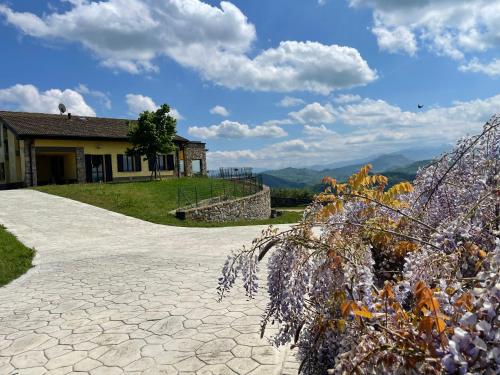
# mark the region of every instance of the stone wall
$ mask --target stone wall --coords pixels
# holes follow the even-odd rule
[[[35,148],[32,140],[24,140],[24,164],[25,162],[24,171],[25,174],[24,179],[24,186],[30,187],[31,186],[37,186],[37,176],[36,155]]]
[[[201,160],[201,175],[206,177],[207,173],[206,152],[205,143],[199,143],[191,142],[185,145],[184,152],[184,165],[185,173],[184,171],[185,176],[193,176],[192,167],[192,160]]]
[[[199,221],[219,222],[270,218],[271,212],[270,190],[268,186],[264,186],[262,191],[252,195],[232,200],[223,201],[199,207],[184,209],[180,209],[176,211],[177,217],[184,219]]]
[[[84,148],[82,147],[77,147],[75,151],[76,165],[76,171],[77,179],[78,183],[85,183],[86,181],[86,168],[85,161]]]

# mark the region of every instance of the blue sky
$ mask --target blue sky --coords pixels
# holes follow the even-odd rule
[[[401,1],[397,0],[308,0],[304,1],[260,0],[224,2],[191,0],[111,0],[95,2],[89,0],[15,1],[0,0],[0,44],[1,48],[0,109],[46,112],[56,112],[58,103],[63,101],[74,114],[135,118],[139,112],[167,102],[178,118],[178,133],[189,138],[206,141],[210,168],[222,166],[250,166],[268,168],[332,163],[343,160],[352,160],[395,151],[452,144],[460,136],[477,132],[492,114],[500,112],[500,1],[470,0]]]

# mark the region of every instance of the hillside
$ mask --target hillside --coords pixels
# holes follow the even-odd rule
[[[270,174],[264,173],[259,174],[262,178],[263,184],[264,184],[272,188],[280,187],[297,188],[302,188],[306,186],[306,184],[287,180]]]
[[[295,188],[310,187],[315,190],[321,190],[321,180],[326,176],[333,177],[340,181],[345,180],[367,163],[362,163],[318,171],[306,168],[287,168],[271,171],[267,171],[261,174],[263,178],[263,183],[271,187],[280,187]],[[382,155],[368,162],[373,165],[373,172],[378,173],[384,173],[390,180],[390,185],[404,180],[413,180],[419,167],[428,164],[429,160],[418,161],[414,161],[400,154],[390,154],[386,155]]]
[[[400,182],[405,181],[412,181],[415,177],[420,167],[424,167],[430,164],[433,160],[422,160],[420,161],[414,162],[404,167],[400,167],[388,170],[382,172],[389,180],[389,185],[391,186]]]
[[[428,145],[416,148],[415,147],[403,149],[393,153],[382,155],[382,157],[390,157],[392,158],[402,156],[406,159],[412,161],[430,160],[447,151],[454,145],[450,144],[439,144],[437,145]],[[364,158],[349,160],[331,162],[327,164],[315,164],[305,168],[318,171],[329,170],[351,165],[357,165],[369,163],[378,158],[372,157]],[[259,173],[266,171],[260,169]]]

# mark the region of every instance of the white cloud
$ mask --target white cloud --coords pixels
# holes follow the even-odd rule
[[[472,59],[469,63],[461,65],[459,69],[464,72],[476,72],[483,73],[489,76],[494,77],[500,77],[500,59],[495,59],[487,63],[482,63],[477,59]]]
[[[203,138],[223,138],[227,139],[250,138],[258,137],[265,138],[277,138],[286,136],[287,134],[283,129],[277,126],[264,126],[260,125],[253,127],[246,124],[242,124],[238,122],[225,120],[218,125],[214,125],[206,127],[196,127],[198,126],[189,127],[188,133],[193,136]]]
[[[138,94],[126,94],[126,102],[129,110],[131,114],[137,115],[144,111],[155,111],[158,107],[151,97]]]
[[[305,135],[311,138],[319,138],[336,134],[333,130],[328,129],[325,125],[316,126],[304,125],[303,132]]]
[[[404,124],[409,123],[413,114],[408,112],[403,112],[399,107],[389,104],[382,100],[375,100],[366,98],[357,103],[341,106],[335,109],[336,116],[345,123],[351,125],[383,125]]]
[[[211,151],[207,153],[207,157],[208,163],[211,169],[226,166],[253,166],[257,167],[270,168],[290,166],[299,166],[318,158],[326,151],[325,146],[317,142],[306,141],[301,139],[293,139],[276,143],[257,150],[252,150],[246,149],[242,150],[220,151]]]
[[[289,107],[293,107],[304,104],[305,103],[303,99],[287,96],[286,96],[279,102],[275,104],[280,107],[285,107],[285,108]]]
[[[341,94],[332,99],[335,103],[342,104],[357,102],[361,100],[362,99],[361,96],[352,94]]]
[[[420,1],[380,0],[350,0],[350,5],[356,7],[366,6],[373,9],[374,26],[372,30],[376,37],[380,48],[392,52],[403,52],[413,56],[422,45],[437,55],[445,55],[455,59],[462,59],[466,54],[483,52],[489,50],[494,50],[500,48],[500,30],[497,26],[500,22],[500,2],[488,0],[424,0]]]
[[[412,56],[417,52],[417,43],[414,35],[407,27],[401,26],[397,26],[390,29],[385,26],[380,25],[374,27],[371,31],[375,34],[380,49],[388,51],[392,53],[400,52],[404,52]]]
[[[296,91],[308,91],[326,94],[336,89],[364,85],[376,79],[377,75],[354,48],[310,42],[283,41],[276,47],[265,50],[252,58],[248,56],[256,36],[255,27],[237,7],[230,2],[222,1],[219,8],[197,0],[172,0],[168,1],[150,0],[109,0],[100,2],[72,1],[72,8],[64,13],[53,12],[40,17],[32,13],[15,11],[5,5],[0,5],[0,13],[8,23],[17,27],[26,35],[47,40],[62,40],[79,43],[89,50],[107,67],[136,74],[146,71],[154,72],[159,70],[154,61],[161,56],[167,56],[182,65],[198,71],[202,78],[226,87],[251,90],[289,92]]]
[[[366,126],[373,130],[387,128],[393,130],[397,127],[401,127],[408,132],[412,132],[416,135],[430,135],[434,137],[442,136],[446,139],[451,140],[462,136],[468,131],[476,129],[492,115],[500,111],[500,94],[486,99],[477,99],[469,101],[458,101],[447,107],[435,107],[421,112],[405,111],[382,100],[377,100],[366,98],[356,104],[338,107],[334,110],[340,121],[350,125]]]
[[[184,116],[182,116],[178,110],[174,108],[170,108],[170,115],[177,120],[181,120],[185,119]]]
[[[107,110],[111,109],[112,105],[111,99],[109,98],[108,94],[105,93],[97,90],[93,90],[89,89],[87,85],[83,84],[79,84],[75,89],[75,91],[79,92],[80,94],[87,95],[97,98],[104,106]]]
[[[207,163],[210,169],[214,170],[220,167],[231,167],[236,166],[240,167],[245,166],[250,166],[259,159],[258,150],[257,152],[247,149],[243,150],[225,151],[208,151],[206,157],[207,155]]]
[[[16,26],[28,35],[40,38],[56,38],[74,42],[80,42],[99,56],[106,65],[133,72],[155,69],[152,61],[156,56],[166,55],[175,59],[175,55],[179,48],[206,50],[208,46],[233,52],[242,52],[247,50],[255,38],[255,29],[237,7],[226,1],[221,2],[219,9],[197,0],[173,0],[169,1],[147,0],[109,0],[99,2],[89,1],[73,2],[73,8],[63,13],[52,13],[39,17],[35,14],[24,12],[17,12],[4,5],[0,5],[0,11],[5,17],[7,22]]]
[[[311,147],[308,143],[303,140],[299,139],[296,139],[292,140],[286,141],[279,143],[273,145],[273,149],[274,149],[279,152],[291,152],[293,153],[298,152],[302,152],[306,151]]]
[[[325,45],[314,42],[306,42],[286,41],[280,43],[279,47],[267,49],[253,59],[251,59],[244,55],[218,54],[218,59],[213,59],[208,62],[203,61],[202,75],[206,78],[229,88],[244,88],[252,90],[285,92],[302,91],[308,91],[323,94],[328,94],[333,90],[367,84],[377,78],[376,72],[371,69],[356,49],[337,45]]]
[[[467,134],[475,134],[481,131],[483,125],[493,114],[500,111],[500,94],[487,98],[456,102],[448,106],[436,107],[421,111],[407,111],[384,101],[366,98],[356,103],[333,108],[338,122],[353,126],[351,131],[340,134],[332,131],[325,126],[304,125],[304,139],[292,139],[265,146],[259,149],[239,151],[230,151],[231,159],[225,160],[218,152],[209,158],[211,167],[227,166],[229,160],[231,165],[240,166],[252,166],[264,168],[276,168],[317,164],[325,164],[340,160],[366,158],[385,153],[389,153],[408,148],[420,148],[424,144],[429,147],[455,144],[457,139]]]
[[[59,113],[58,103],[64,103],[67,109],[67,111],[75,115],[92,116],[96,116],[95,111],[85,101],[82,95],[76,91],[69,89],[62,90],[58,89],[51,89],[46,91],[40,92],[38,88],[33,85],[27,84],[18,84],[8,88],[0,89],[0,104],[14,110],[31,112],[50,113]]]
[[[219,115],[225,117],[229,116],[229,112],[225,107],[220,105],[217,105],[210,109],[210,113],[213,114]]]
[[[335,122],[335,117],[333,113],[333,108],[331,105],[327,104],[323,106],[319,103],[315,102],[305,106],[304,108],[296,112],[290,112],[289,115],[292,119],[300,123],[304,124],[308,123],[317,124],[330,124]]]
[[[268,120],[262,123],[261,125],[264,126],[275,126],[288,125],[293,124],[293,121],[290,119],[277,119],[273,120]]]
[[[129,111],[130,115],[138,115],[144,111],[155,111],[160,107],[153,101],[154,100],[150,97],[139,94],[126,94],[126,101]],[[185,119],[175,108],[170,107],[170,115],[174,118],[178,120]]]
[[[346,137],[345,138],[345,145],[362,145],[378,143],[387,143],[392,141],[396,141],[400,142],[410,137],[407,133],[394,131],[382,130],[375,132],[368,132],[354,133]]]

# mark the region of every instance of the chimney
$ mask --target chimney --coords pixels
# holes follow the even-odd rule
[[[68,115],[68,120],[71,120],[72,116],[71,113],[68,112],[67,117]]]

